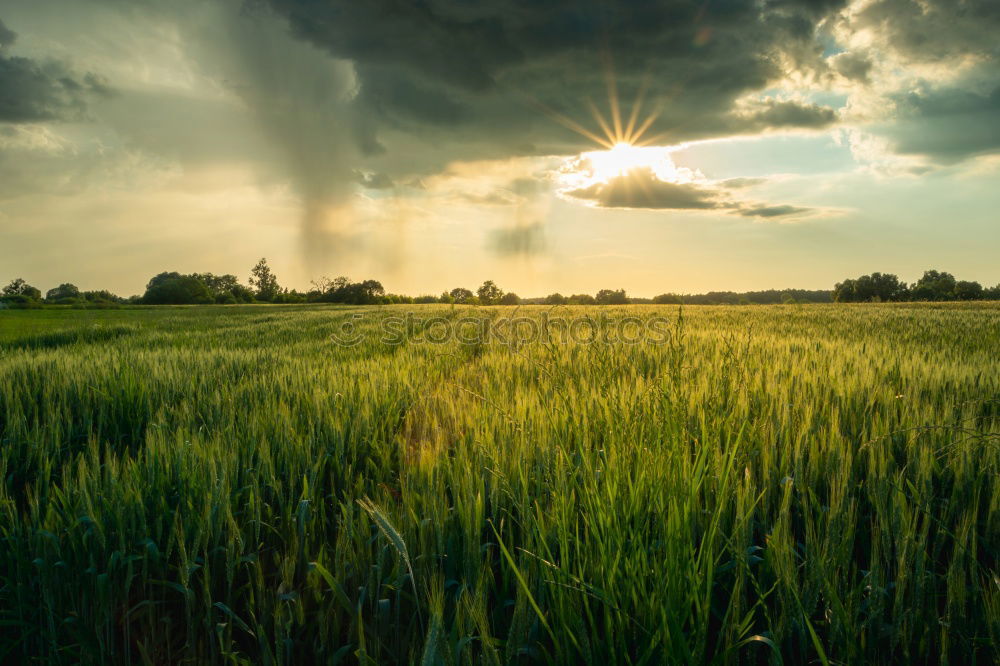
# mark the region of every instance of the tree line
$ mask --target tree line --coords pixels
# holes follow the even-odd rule
[[[808,303],[827,303],[832,302],[832,292],[828,290],[817,290],[788,289],[784,290],[769,290],[742,292],[722,291],[715,291],[702,294],[685,295],[673,293],[662,294],[653,298],[651,302],[658,304],[728,305],[773,304]]]
[[[824,302],[866,302],[1000,300],[1000,285],[987,289],[977,282],[958,280],[950,273],[928,269],[916,283],[908,285],[893,274],[874,273],[837,283],[833,290],[806,290],[796,289],[741,292],[718,291],[701,294],[663,293],[651,299],[629,297],[624,289],[602,289],[594,295],[554,293],[542,298],[522,299],[514,292],[505,292],[491,280],[487,280],[475,291],[460,286],[438,295],[409,296],[387,293],[380,282],[371,279],[355,282],[346,277],[320,278],[312,282],[312,289],[304,292],[282,287],[264,257],[251,270],[248,284],[242,284],[236,276],[229,274],[163,272],[150,279],[143,294],[124,298],[105,290],[84,292],[71,283],[64,283],[44,293],[21,278],[14,279],[0,291],[0,307],[35,308],[45,305],[58,305],[82,308],[113,308],[125,305],[183,305],[273,303],[339,303],[352,305],[435,303],[481,305],[543,304],[548,305],[618,305],[647,303],[662,304],[726,305]]]
[[[985,289],[979,282],[962,280],[957,280],[951,273],[928,269],[919,280],[912,284],[903,283],[896,275],[876,272],[853,279],[847,279],[835,285],[832,295],[834,302],[879,302],[1000,300],[1000,285]]]
[[[262,258],[251,270],[247,285],[242,284],[236,276],[229,274],[161,272],[150,279],[143,294],[124,298],[107,291],[82,291],[73,284],[65,283],[44,293],[21,278],[14,279],[0,291],[0,307],[35,308],[45,305],[57,305],[81,308],[113,308],[125,305],[186,305],[272,303],[337,303],[358,305],[412,303],[449,303],[495,305],[516,305],[522,302],[516,293],[503,291],[492,281],[485,281],[475,292],[459,286],[438,296],[429,295],[416,297],[387,293],[379,281],[372,279],[355,282],[346,277],[329,278],[322,277],[312,282],[312,289],[304,292],[282,287],[266,260]]]

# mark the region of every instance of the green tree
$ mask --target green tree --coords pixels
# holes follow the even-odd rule
[[[449,294],[452,303],[467,303],[475,296],[471,290],[462,287],[458,287],[451,290]]]
[[[914,286],[912,290],[912,297],[916,300],[938,301],[951,300],[955,298],[956,280],[952,274],[935,270],[927,270]]]
[[[847,279],[842,282],[836,283],[833,292],[833,298],[835,302],[855,302],[858,300],[857,295],[857,284],[855,279]]]
[[[95,290],[93,291],[85,291],[81,293],[81,300],[78,304],[87,308],[96,308],[100,309],[117,308],[126,300],[109,291],[105,290]]]
[[[544,299],[544,303],[548,305],[565,305],[567,301],[566,297],[561,294],[557,292],[549,295]]]
[[[40,290],[28,284],[21,278],[16,278],[3,288],[2,293],[4,297],[20,296],[33,301],[40,300],[41,296]]]
[[[907,300],[909,296],[909,291],[906,284],[893,274],[884,274],[876,272],[869,275],[863,275],[856,279],[849,279],[835,285],[833,292],[833,297],[836,302],[891,302]]]
[[[259,262],[254,266],[251,272],[250,283],[251,287],[255,290],[256,298],[263,301],[274,301],[281,291],[278,280],[271,270],[267,263],[266,258],[261,258]]]
[[[500,298],[499,305],[519,305],[521,299],[517,294],[512,292],[507,292]]]
[[[588,294],[575,294],[568,297],[567,302],[568,304],[577,305],[592,305],[596,303],[595,297]]]
[[[166,272],[156,275],[149,282],[142,300],[144,304],[172,304],[176,305],[189,304],[209,304],[215,302],[215,298],[206,285],[196,275],[182,275],[176,272]]]
[[[341,302],[353,304],[370,304],[378,302],[379,299],[384,296],[385,291],[381,283],[375,280],[366,280],[358,283],[350,283],[339,289],[335,293],[338,298],[335,302]]]
[[[601,289],[596,295],[595,300],[597,304],[604,305],[615,305],[628,304],[628,299],[624,289],[615,290],[607,289]]]
[[[973,281],[957,281],[955,286],[954,295],[957,300],[982,300],[985,295],[985,291],[980,283]]]
[[[499,303],[505,293],[491,280],[487,280],[477,289],[477,294],[480,304],[485,305],[494,305]]]
[[[254,293],[250,288],[239,283],[238,278],[233,274],[216,275],[209,273],[196,273],[191,276],[200,280],[211,292],[216,303],[224,304],[245,303],[251,303],[254,299]]]
[[[385,302],[385,290],[381,283],[375,280],[370,280],[354,283],[345,277],[339,277],[334,280],[323,278],[313,282],[316,289],[312,292],[314,299],[322,302],[360,304],[368,304]]]
[[[65,301],[80,298],[80,290],[74,285],[70,283],[63,283],[57,287],[46,291],[46,301],[55,302]]]

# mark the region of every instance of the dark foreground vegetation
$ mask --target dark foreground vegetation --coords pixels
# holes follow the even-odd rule
[[[13,279],[0,293],[0,308],[28,309],[52,305],[91,309],[117,308],[123,305],[187,305],[271,303],[283,304],[334,303],[357,305],[416,304],[514,305],[527,304],[565,305],[681,304],[698,305],[729,305],[856,302],[1000,300],[1000,285],[986,289],[979,282],[958,281],[949,273],[929,269],[915,284],[908,285],[893,274],[874,273],[838,283],[833,290],[810,290],[794,289],[741,292],[720,291],[701,294],[665,293],[650,299],[629,297],[624,289],[602,289],[594,295],[553,293],[545,297],[523,299],[513,292],[503,292],[493,281],[485,281],[475,292],[460,286],[439,295],[408,296],[386,292],[382,284],[375,280],[352,282],[348,277],[322,278],[312,282],[313,288],[305,292],[281,287],[264,258],[252,268],[248,286],[241,283],[235,275],[227,274],[162,272],[150,280],[143,295],[123,298],[106,291],[82,291],[73,284],[65,283],[47,291],[43,299],[41,291],[21,278]]]
[[[496,323],[514,309],[441,307],[330,310],[311,306],[7,311],[0,319],[0,657],[3,663],[127,664],[702,664],[995,664],[1000,656],[1000,491],[1000,305],[972,303],[748,308],[609,307],[557,309],[599,327],[625,317],[667,316],[671,322],[667,338],[612,345],[556,337],[550,342],[484,342],[464,336],[429,345],[416,324],[399,345],[380,341],[388,318],[411,311],[457,323],[467,316]],[[329,342],[349,319],[362,335],[353,347]],[[528,306],[517,317],[553,312]]]

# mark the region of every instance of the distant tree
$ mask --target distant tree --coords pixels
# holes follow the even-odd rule
[[[42,304],[39,299],[32,298],[23,294],[14,294],[10,295],[0,296],[0,309],[4,309],[8,308],[15,309],[32,309],[41,308]]]
[[[120,297],[107,290],[96,290],[94,291],[85,291],[81,293],[81,299],[75,304],[80,307],[102,309],[111,308],[117,308],[126,302],[126,299]]]
[[[517,294],[512,292],[507,292],[500,298],[499,305],[519,305],[521,300]]]
[[[3,297],[21,296],[28,300],[37,301],[41,299],[41,294],[40,290],[28,284],[21,278],[17,278],[2,289],[2,293]]]
[[[373,280],[365,280],[356,287],[355,291],[358,295],[357,303],[362,304],[373,303],[386,294],[383,286],[379,281]]]
[[[499,303],[503,296],[503,292],[492,280],[487,280],[481,285],[477,291],[477,296],[482,305],[493,305]]]
[[[933,270],[927,270],[913,287],[911,291],[914,300],[938,301],[950,300],[955,298],[956,279],[950,273]]]
[[[985,295],[985,291],[980,283],[973,281],[957,281],[954,290],[954,296],[956,300],[982,300]]]
[[[231,274],[217,275],[210,273],[197,273],[191,275],[203,282],[212,294],[216,303],[224,304],[245,303],[252,303],[254,299],[254,293],[249,287],[240,284],[236,276]]]
[[[21,278],[15,278],[6,286],[2,290],[2,294],[5,296],[21,295],[24,288],[27,284],[25,280]]]
[[[833,292],[833,298],[835,302],[857,302],[857,287],[856,280],[852,279],[847,279],[842,282],[836,283]]]
[[[592,305],[596,304],[596,299],[592,296],[588,294],[575,294],[567,298],[567,304],[578,305]]]
[[[413,301],[416,304],[426,304],[439,302],[439,298],[431,295],[421,295],[414,298]]]
[[[309,282],[315,287],[309,292],[313,294],[322,294],[331,290],[332,281],[327,276],[322,276]]]
[[[367,280],[353,284],[346,276],[333,280],[325,280],[314,285],[318,284],[325,288],[324,292],[313,291],[314,299],[323,302],[354,304],[372,304],[385,302],[385,291],[380,282],[373,280]]]
[[[162,272],[156,275],[149,280],[146,287],[146,293],[153,289],[159,288],[168,281],[183,277],[179,272]]]
[[[249,281],[251,286],[255,291],[256,298],[263,301],[273,301],[281,292],[278,280],[271,270],[267,263],[266,258],[263,258],[253,267]]]
[[[229,292],[237,303],[253,303],[255,298],[254,292],[247,286],[239,284]]]
[[[82,298],[88,301],[97,302],[101,301],[114,302],[124,302],[124,299],[107,290],[95,290],[93,291],[85,291],[81,293]]]
[[[717,291],[698,294],[685,294],[669,293],[661,294],[652,299],[652,303],[663,304],[724,305],[736,305],[821,302],[832,302],[833,291],[827,290],[808,290],[794,289],[778,290],[772,289],[768,290],[745,292]],[[640,299],[630,299],[631,303],[640,302]]]
[[[471,290],[462,287],[458,287],[451,290],[449,294],[452,303],[468,303],[475,296]]]
[[[74,285],[70,283],[63,283],[57,287],[46,291],[46,301],[53,302],[66,301],[70,299],[75,299],[80,297],[80,290]]]
[[[856,279],[849,279],[835,285],[833,293],[834,300],[838,302],[889,302],[907,300],[909,293],[906,284],[900,281],[896,275],[876,272],[869,275],[863,275]]]
[[[567,301],[566,297],[561,294],[557,292],[550,295],[544,298],[544,303],[548,305],[565,305]]]
[[[989,300],[1000,300],[1000,284],[995,286],[984,290],[984,299]]]
[[[29,285],[22,278],[17,278],[3,288],[0,294],[0,307],[19,309],[37,308],[41,307],[41,292],[36,288]]]
[[[452,296],[450,292],[444,291],[438,298],[439,303],[449,304],[453,304],[455,301],[454,297]]]
[[[294,304],[307,302],[307,294],[298,291],[294,289],[284,288],[276,297],[274,302],[279,303]]]
[[[628,304],[628,299],[624,289],[617,290],[603,289],[596,294],[595,300],[597,304],[604,305],[613,305]]]
[[[149,282],[142,300],[144,304],[172,304],[176,305],[191,304],[210,304],[215,302],[215,298],[204,282],[194,275],[184,275],[174,272],[166,272],[156,275]]]

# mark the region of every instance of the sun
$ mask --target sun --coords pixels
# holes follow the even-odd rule
[[[628,181],[626,186],[647,187],[650,176],[662,182],[686,183],[701,179],[701,173],[675,165],[672,154],[679,146],[656,145],[669,136],[667,132],[653,134],[649,133],[660,116],[667,99],[659,99],[649,111],[643,109],[650,78],[648,72],[639,87],[629,112],[624,115],[618,92],[618,88],[609,54],[604,55],[604,76],[607,87],[609,115],[605,115],[590,98],[584,104],[598,126],[592,129],[564,113],[558,111],[534,98],[528,97],[527,101],[555,121],[597,145],[600,149],[583,152],[565,159],[558,178],[564,192],[607,184],[616,180]]]
[[[625,142],[618,142],[608,150],[587,152],[583,155],[589,162],[595,178],[605,182],[620,177],[637,168],[653,168],[662,158],[663,149],[636,146]]]
[[[683,175],[673,162],[669,148],[654,146],[639,146],[623,142],[619,142],[607,150],[590,151],[581,154],[575,165],[577,170],[583,172],[592,181],[608,182],[615,179],[624,177],[636,170],[647,170],[661,180],[668,181],[683,180]]]

